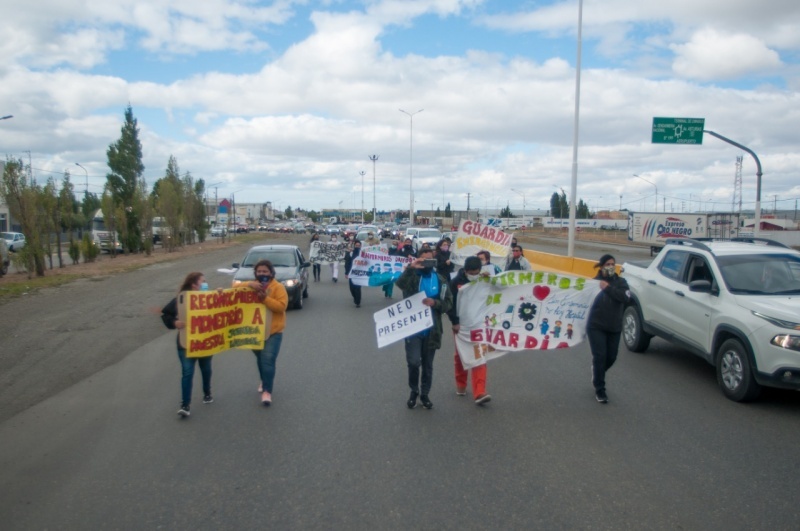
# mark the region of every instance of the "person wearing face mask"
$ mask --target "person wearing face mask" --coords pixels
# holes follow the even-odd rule
[[[437,261],[436,270],[440,275],[449,280],[451,279],[454,268],[454,264],[450,261],[451,254],[450,247],[451,241],[447,238],[438,241],[435,247],[435,257]]]
[[[436,350],[441,347],[442,329],[442,314],[448,312],[452,306],[453,299],[447,280],[436,273],[432,248],[422,248],[419,252],[419,257],[409,264],[395,284],[403,291],[403,297],[407,298],[420,292],[426,293],[422,304],[431,308],[433,327],[405,338],[405,348],[408,373],[408,383],[411,390],[407,405],[409,409],[415,409],[418,397],[426,410],[434,407],[428,396],[432,385],[433,361]]]
[[[417,254],[414,250],[412,244],[412,238],[405,238],[402,246],[396,251],[398,256],[417,258]]]
[[[259,299],[271,313],[271,325],[262,350],[254,350],[261,382],[258,389],[261,394],[262,405],[268,406],[272,405],[272,396],[274,380],[276,372],[276,361],[279,353],[286,320],[286,310],[288,306],[288,294],[283,284],[275,279],[275,268],[269,260],[261,259],[254,267],[255,280],[246,283],[247,286],[256,291]]]
[[[330,263],[330,267],[333,283],[339,282],[338,281],[339,264],[338,261],[334,261]],[[330,238],[330,243],[335,244],[339,243],[338,239],[336,234],[332,234]]]
[[[464,267],[459,270],[450,284],[453,297],[453,303],[451,308],[447,313],[452,325],[453,334],[457,335],[460,329],[460,323],[457,308],[457,299],[460,288],[465,285],[480,278],[482,265],[480,259],[476,256],[470,256],[465,259]],[[490,401],[491,397],[486,391],[486,377],[487,371],[486,364],[471,368],[472,376],[472,392],[475,404],[481,405]],[[454,356],[454,363],[456,387],[456,395],[465,397],[469,372],[464,368],[456,345]]]
[[[353,298],[353,300],[357,308],[360,308],[361,296],[361,285],[355,285],[349,276],[353,266],[353,261],[359,256],[361,248],[361,242],[355,239],[353,246],[353,250],[345,255],[345,276],[349,282],[350,292]]]
[[[617,357],[622,327],[622,318],[624,310],[631,298],[629,287],[626,280],[617,275],[615,258],[609,254],[604,254],[594,266],[599,270],[594,278],[599,281],[601,291],[597,296],[590,309],[587,327],[587,332],[590,349],[592,353],[592,380],[595,390],[596,400],[601,403],[608,403],[608,398],[605,383],[605,375],[614,363]]]
[[[477,256],[480,260],[482,265],[481,270],[481,275],[486,276],[495,276],[501,273],[502,269],[495,264],[491,263],[491,255],[487,250],[482,250],[477,253]]]
[[[321,263],[313,263],[312,266],[313,277],[315,282],[320,281],[321,271]],[[312,247],[309,250],[309,254],[310,256],[315,241],[320,241],[319,233],[315,233],[311,235],[310,243]]]
[[[211,356],[192,358],[186,357],[186,347],[181,342],[179,333],[177,339],[177,353],[182,368],[181,389],[182,399],[178,415],[185,418],[190,416],[190,408],[195,364],[199,365],[202,377],[203,390],[204,394],[203,403],[208,405],[214,401],[211,392],[211,379],[212,373]],[[182,329],[186,328],[186,322],[179,319],[178,308],[178,298],[176,295],[161,311],[161,317],[162,321],[168,329]],[[192,272],[186,276],[179,290],[179,294],[188,291],[205,291],[209,289],[202,272]]]
[[[521,270],[526,271],[531,271],[532,269],[531,265],[527,259],[523,256],[522,249],[519,245],[514,245],[512,248],[512,255],[506,266],[505,271]]]

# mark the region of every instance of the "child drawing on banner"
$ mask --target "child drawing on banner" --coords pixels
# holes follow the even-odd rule
[[[562,327],[561,328],[562,322],[559,320],[555,320],[555,325],[553,331],[553,337],[555,338],[559,338]]]
[[[571,340],[573,337],[573,333],[574,333],[572,324],[567,324],[566,336],[568,340]]]
[[[540,330],[542,335],[547,335],[549,328],[548,318],[543,318],[540,324]]]

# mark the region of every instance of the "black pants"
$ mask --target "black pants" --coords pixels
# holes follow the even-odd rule
[[[361,299],[361,285],[355,285],[350,278],[349,283],[350,292],[356,305],[360,305]]]
[[[413,335],[405,339],[405,348],[408,370],[408,381],[411,391],[424,396],[429,394],[432,385],[433,363],[435,353],[435,349],[429,348],[428,336]],[[422,369],[421,373],[421,382],[420,379],[420,369]]]
[[[589,328],[587,331],[589,343],[592,354],[592,381],[596,391],[605,391],[605,372],[609,370],[616,360],[621,336],[621,332],[608,332],[599,329]]]
[[[313,274],[314,280],[318,281],[320,280],[321,272],[321,264],[317,263],[313,264]]]

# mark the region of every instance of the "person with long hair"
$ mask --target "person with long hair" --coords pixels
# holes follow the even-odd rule
[[[272,400],[273,385],[276,372],[276,361],[279,353],[286,321],[286,310],[288,306],[288,294],[282,283],[275,279],[276,271],[270,260],[262,259],[254,267],[255,280],[245,283],[249,287],[257,291],[259,299],[271,313],[271,326],[262,349],[252,351],[255,354],[261,382],[257,390],[261,393],[261,401],[264,406],[271,406]]]
[[[312,264],[313,277],[315,282],[320,281],[321,273],[321,264],[316,262]],[[310,242],[311,246],[309,250],[309,255],[312,254],[311,250],[313,249],[313,242],[320,241],[319,233],[314,232],[311,237]]]
[[[189,417],[195,364],[199,365],[202,377],[203,391],[203,404],[209,404],[213,402],[211,391],[211,379],[212,373],[211,356],[192,358],[186,357],[186,347],[180,344],[180,331],[176,340],[178,357],[182,367],[181,388],[182,397],[180,408],[177,413],[184,418]],[[176,295],[161,311],[161,318],[167,328],[180,330],[186,328],[186,322],[179,319],[178,308],[178,299]],[[192,272],[187,275],[180,287],[178,295],[184,292],[208,290],[208,285],[202,272]]]
[[[451,242],[448,237],[438,241],[435,247],[434,256],[437,261],[436,272],[449,281],[452,279],[452,274],[455,269],[455,267],[451,260],[451,252],[450,250]]]
[[[360,308],[361,296],[361,286],[354,284],[353,280],[349,277],[352,269],[354,260],[358,259],[361,249],[361,242],[356,239],[353,243],[353,250],[345,255],[345,278],[348,279],[351,296],[357,308]]]
[[[614,363],[617,357],[622,327],[622,319],[625,306],[632,299],[627,281],[617,274],[615,258],[609,254],[604,254],[594,266],[599,271],[594,278],[599,281],[601,290],[595,299],[590,309],[587,330],[587,334],[592,356],[592,382],[595,389],[596,400],[604,404],[608,402],[605,381],[605,375]]]

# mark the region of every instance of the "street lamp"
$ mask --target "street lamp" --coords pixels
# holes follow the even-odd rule
[[[410,133],[409,178],[410,204],[409,219],[410,225],[414,225],[414,210],[413,187],[413,116],[423,111],[425,109],[420,109],[412,113],[410,113],[400,108],[399,111],[409,116],[410,120]]]
[[[85,172],[86,176],[86,182],[85,195],[88,195],[88,170],[80,164],[76,162],[75,165],[81,168]],[[3,119],[7,118],[8,117],[4,117]]]
[[[364,222],[364,177],[366,172],[362,170],[358,173],[361,175],[362,184],[361,189],[361,200],[362,198],[361,205],[361,219],[362,225]]]
[[[525,219],[526,201],[524,192],[517,190],[512,188],[511,190],[517,193],[522,196],[523,200],[522,225],[526,224],[525,223]]]
[[[373,162],[373,221],[372,219],[373,225],[376,221],[377,216],[376,209],[376,162],[380,156],[376,155],[373,155],[368,158]]]
[[[654,186],[655,190],[655,212],[658,212],[658,204],[657,197],[658,195],[657,190],[657,186],[652,182],[642,177],[637,174],[633,174],[633,176],[638,178]]]
[[[0,120],[4,120],[13,118],[13,115],[5,115],[7,116],[0,117]]]

